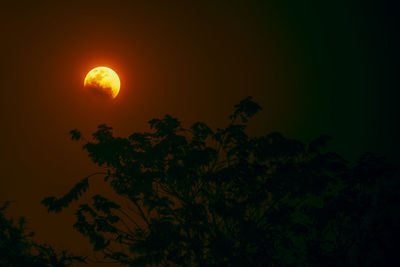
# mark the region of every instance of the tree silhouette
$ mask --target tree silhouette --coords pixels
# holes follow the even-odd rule
[[[0,266],[9,267],[66,267],[71,266],[74,261],[85,263],[85,259],[83,257],[75,256],[65,251],[58,253],[50,246],[46,244],[39,244],[33,241],[32,238],[34,234],[33,232],[26,232],[25,224],[27,224],[23,216],[16,223],[11,219],[7,219],[4,213],[11,202],[5,202],[0,208]]]
[[[246,126],[249,119],[262,108],[249,97],[236,105],[227,127],[214,130],[199,121],[188,128],[183,128],[178,120],[168,115],[161,119],[154,119],[149,122],[152,132],[135,133],[127,138],[114,137],[110,126],[100,125],[90,141],[85,141],[83,147],[93,162],[105,169],[104,179],[118,196],[114,201],[99,195],[92,196],[92,202],[81,204],[76,213],[77,220],[73,227],[91,240],[95,251],[101,251],[105,258],[130,266],[326,266],[372,266],[388,263],[393,259],[397,240],[399,228],[399,189],[398,168],[382,158],[369,154],[364,155],[356,165],[352,166],[337,154],[322,151],[330,137],[323,136],[306,145],[299,141],[286,138],[277,132],[259,137],[247,136]],[[50,212],[59,212],[81,196],[88,189],[90,176],[75,185],[70,192],[60,198],[52,197],[45,198],[42,202]],[[75,129],[71,133],[73,140],[81,140],[81,133]]]

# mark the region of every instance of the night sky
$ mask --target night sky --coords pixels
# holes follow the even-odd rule
[[[36,232],[37,240],[45,241],[61,249],[69,249],[79,254],[89,250],[88,240],[72,230],[74,208],[60,214],[48,214],[40,202],[45,196],[65,194],[76,182],[97,169],[81,148],[81,144],[70,140],[69,131],[77,128],[88,138],[102,122],[113,127],[116,135],[127,136],[136,131],[148,130],[148,120],[167,114],[178,117],[186,127],[197,121],[203,121],[214,127],[223,127],[235,104],[250,94],[264,109],[250,124],[250,131],[258,136],[277,130],[289,137],[307,142],[323,133],[334,137],[328,149],[338,152],[351,162],[364,152],[371,151],[399,161],[399,97],[396,67],[399,47],[394,32],[395,7],[384,1],[331,1],[323,5],[323,1],[187,1],[64,1],[32,2],[1,5],[0,11],[1,52],[0,91],[0,201],[14,201],[8,213],[13,216],[27,216],[30,229]],[[96,66],[106,66],[116,70],[121,80],[121,92],[115,100],[101,99],[85,93],[82,83],[86,73]],[[94,188],[102,190],[103,183],[94,184]]]

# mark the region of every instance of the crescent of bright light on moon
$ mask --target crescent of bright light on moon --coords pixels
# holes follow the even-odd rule
[[[84,87],[89,88],[98,93],[110,96],[110,97],[115,98],[118,94],[120,90],[120,79],[115,71],[107,67],[96,67],[90,71],[86,76],[84,82]]]

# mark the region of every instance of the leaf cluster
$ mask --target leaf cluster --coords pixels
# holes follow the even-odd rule
[[[79,262],[84,263],[86,262],[84,257],[76,256],[64,250],[60,252],[55,251],[54,248],[46,244],[39,244],[33,241],[34,232],[26,232],[26,221],[24,217],[22,217],[16,222],[12,219],[8,219],[5,215],[6,210],[10,203],[6,201],[0,208],[0,266],[15,267],[66,267],[71,266],[73,262]]]
[[[119,197],[112,201],[96,194],[90,203],[81,204],[76,213],[77,221],[74,227],[90,239],[96,251],[101,251],[104,257],[124,265],[135,266],[314,266],[372,266],[389,260],[392,250],[387,246],[381,249],[377,244],[393,241],[393,235],[387,234],[400,222],[398,210],[399,198],[396,193],[399,188],[398,169],[384,159],[371,155],[364,156],[356,166],[352,166],[337,154],[323,150],[330,137],[322,136],[308,144],[288,138],[277,132],[258,137],[249,136],[246,132],[247,121],[262,108],[249,97],[237,104],[228,126],[214,130],[200,121],[187,128],[182,127],[178,119],[168,115],[163,118],[150,120],[150,132],[134,133],[127,138],[114,137],[111,126],[101,125],[93,135],[92,141],[85,141],[84,148],[93,162],[106,169],[104,179]],[[59,212],[89,187],[87,178],[76,185],[71,191],[61,198],[49,197],[42,202],[50,211]],[[76,140],[81,138],[81,133],[74,131],[71,137]]]

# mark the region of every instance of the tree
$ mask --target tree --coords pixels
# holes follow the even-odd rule
[[[82,203],[76,213],[77,220],[73,227],[89,238],[96,251],[101,251],[104,257],[129,266],[314,266],[371,266],[388,261],[393,254],[386,243],[395,241],[396,226],[400,222],[398,214],[399,198],[397,193],[399,189],[398,168],[381,158],[371,155],[364,156],[354,168],[336,153],[322,151],[329,140],[328,136],[321,136],[307,145],[299,141],[286,138],[277,132],[259,137],[250,137],[246,132],[247,121],[262,108],[249,97],[236,105],[227,127],[213,130],[204,123],[198,122],[187,128],[183,128],[177,119],[168,115],[161,119],[154,119],[149,122],[152,132],[134,133],[127,138],[114,137],[110,126],[100,125],[90,141],[85,141],[83,146],[94,163],[104,168],[104,179],[121,199],[127,200],[128,204],[111,200],[99,195],[94,195],[91,203]],[[52,197],[45,198],[42,202],[50,212],[59,212],[81,196],[88,189],[90,176],[75,185],[70,192],[60,198]],[[81,133],[74,129],[71,133],[73,140],[81,140]],[[387,247],[379,247],[379,241]]]
[[[75,256],[65,250],[58,254],[52,247],[46,244],[39,244],[33,241],[32,238],[34,234],[33,232],[26,232],[25,224],[26,224],[24,217],[20,218],[17,223],[11,219],[7,219],[4,213],[9,205],[11,203],[7,202],[0,207],[0,266],[15,267],[68,267],[75,261],[85,263],[85,259],[83,257]]]

